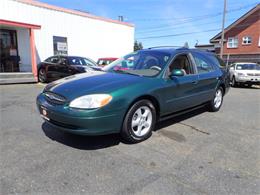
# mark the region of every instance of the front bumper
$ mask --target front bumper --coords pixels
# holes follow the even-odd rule
[[[84,110],[72,109],[65,105],[54,105],[48,102],[43,94],[40,94],[37,98],[36,104],[39,111],[42,117],[45,121],[53,126],[58,129],[75,134],[86,135],[102,135],[107,134],[116,133],[120,132],[122,121],[123,123],[124,111],[125,110],[105,111],[100,110],[102,109]]]
[[[236,82],[243,83],[258,84],[260,84],[260,77],[252,76],[239,76],[236,78]]]

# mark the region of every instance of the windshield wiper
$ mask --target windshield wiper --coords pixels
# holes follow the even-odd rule
[[[112,71],[117,72],[131,75],[140,76],[140,75],[132,73],[126,70],[125,70],[117,69],[119,70],[114,70]]]

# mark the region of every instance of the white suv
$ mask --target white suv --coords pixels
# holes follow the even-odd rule
[[[248,63],[244,62],[246,63],[235,63],[230,66],[230,77],[232,84],[233,88],[234,87],[240,84],[246,84],[249,86],[256,84],[259,85],[260,83],[260,65],[255,63]]]

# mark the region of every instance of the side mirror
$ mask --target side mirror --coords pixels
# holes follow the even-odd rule
[[[183,70],[179,69],[175,69],[171,72],[170,77],[178,77],[186,75],[185,74]]]
[[[230,70],[234,70],[234,67],[230,67]]]

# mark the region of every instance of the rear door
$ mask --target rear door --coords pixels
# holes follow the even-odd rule
[[[49,58],[44,62],[46,66],[46,70],[49,78],[55,79],[60,77],[59,76],[57,70],[57,65],[59,62],[59,56],[53,56]]]
[[[197,83],[198,96],[197,101],[198,99],[198,103],[202,103],[206,102],[210,100],[214,97],[215,91],[221,76],[221,71],[215,66],[213,61],[205,54],[200,52],[192,52],[193,59],[196,66],[196,71],[198,75],[198,85]]]
[[[59,63],[57,65],[57,71],[59,75],[60,79],[61,78],[71,75],[71,73],[68,63],[67,57],[63,56],[61,56],[60,59]]]

